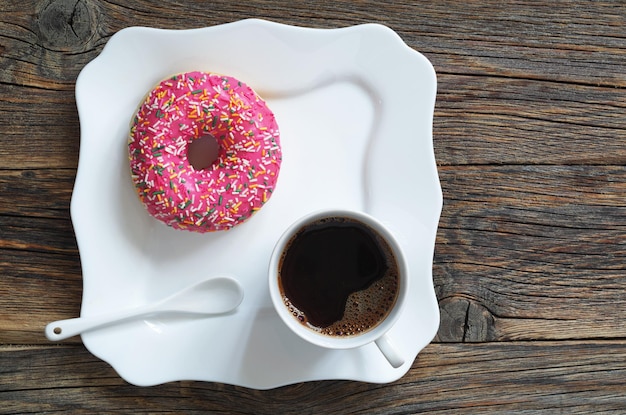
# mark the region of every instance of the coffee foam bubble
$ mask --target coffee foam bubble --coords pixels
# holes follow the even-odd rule
[[[376,281],[366,289],[352,293],[348,298],[342,319],[325,328],[314,328],[322,334],[335,337],[354,336],[371,330],[387,317],[396,302],[399,289],[398,267],[397,266],[390,266],[388,271],[382,279]]]

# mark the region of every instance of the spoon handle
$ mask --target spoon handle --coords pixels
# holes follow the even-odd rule
[[[93,329],[99,328],[108,324],[115,323],[134,318],[150,313],[154,308],[150,306],[133,308],[129,310],[121,310],[117,312],[99,316],[81,317],[56,321],[48,324],[45,329],[45,334],[48,339],[52,341],[58,341],[63,340]]]

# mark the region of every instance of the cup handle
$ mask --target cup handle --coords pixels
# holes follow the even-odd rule
[[[388,335],[389,334],[385,334],[375,341],[376,345],[394,369],[403,365],[405,361],[400,355],[395,347],[392,343]]]

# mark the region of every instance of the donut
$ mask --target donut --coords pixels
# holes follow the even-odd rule
[[[230,229],[248,219],[270,199],[277,181],[282,160],[278,125],[273,114],[264,101],[248,85],[230,76],[206,72],[193,71],[172,76],[162,81],[149,93],[139,107],[131,123],[128,147],[132,180],[141,201],[151,216],[173,228],[203,233]],[[201,168],[190,163],[189,146],[197,140],[211,140],[216,146],[216,158]]]

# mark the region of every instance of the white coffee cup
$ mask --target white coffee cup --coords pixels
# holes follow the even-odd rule
[[[394,368],[402,366],[406,362],[392,342],[388,333],[399,317],[406,301],[409,281],[408,274],[408,267],[401,248],[392,234],[383,224],[373,217],[365,213],[347,210],[326,210],[309,214],[291,224],[284,232],[275,245],[271,258],[269,268],[269,286],[271,298],[275,309],[284,323],[296,334],[305,340],[315,345],[331,349],[346,349],[357,348],[374,342],[385,357]],[[323,334],[314,328],[309,327],[298,320],[285,302],[285,296],[281,289],[281,277],[280,268],[285,250],[290,248],[292,240],[300,230],[324,218],[345,218],[365,225],[386,242],[396,263],[398,272],[397,291],[396,299],[386,315],[377,324],[365,331],[357,334],[342,336]]]

